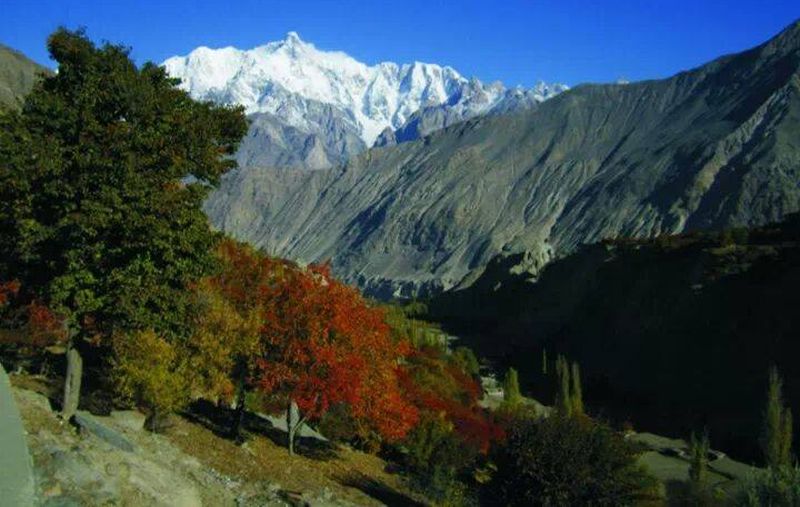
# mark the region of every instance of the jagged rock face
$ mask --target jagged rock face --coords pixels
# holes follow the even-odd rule
[[[206,205],[215,225],[274,254],[308,262],[330,259],[337,274],[380,295],[435,291],[455,286],[473,270],[482,269],[494,256],[531,251],[538,266],[541,259],[573,250],[577,245],[615,236],[649,237],[660,233],[770,222],[800,208],[800,96],[800,25],[796,23],[772,41],[739,55],[729,56],[665,80],[622,85],[583,85],[540,104],[537,109],[513,115],[477,118],[434,133],[421,140],[368,151],[338,169],[323,171],[238,171],[230,175]]]
[[[239,167],[248,167],[278,169],[293,168],[320,169],[342,164],[350,157],[365,150],[366,146],[359,136],[339,116],[336,110],[323,104],[316,104],[320,106],[311,114],[315,114],[318,120],[310,132],[290,126],[277,117],[269,113],[256,113],[249,116],[250,127],[236,154],[236,159]]]
[[[244,106],[247,113],[263,122],[262,114],[269,114],[269,127],[253,125],[238,158],[240,163],[265,168],[303,167],[313,169],[332,166],[376,143],[387,144],[382,133],[402,129],[402,141],[416,139],[434,130],[471,117],[497,110],[518,109],[548,99],[567,88],[563,85],[548,85],[541,83],[531,90],[509,89],[498,83],[486,85],[475,79],[468,80],[452,68],[418,62],[401,65],[389,62],[368,66],[343,53],[321,51],[292,32],[285,39],[249,50],[197,48],[187,56],[170,58],[163,63],[169,74],[182,80],[182,87],[197,99]]]
[[[24,96],[32,89],[38,74],[50,72],[45,68],[37,64],[19,52],[0,44],[0,106],[18,107],[21,103]]]
[[[460,95],[454,98],[454,104],[442,104],[424,107],[413,113],[406,122],[389,136],[387,132],[382,133],[375,142],[375,147],[386,146],[418,139],[436,131],[479,115],[496,115],[512,113],[535,108],[540,103],[568,89],[565,85],[549,85],[541,83],[531,90],[526,90],[521,88],[505,89],[500,85],[494,84],[489,92],[485,91],[480,83],[473,80],[465,88]]]

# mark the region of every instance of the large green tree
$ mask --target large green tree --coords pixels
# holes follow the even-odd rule
[[[94,45],[83,32],[59,29],[48,38],[49,55],[58,63],[58,72],[40,81],[27,98],[21,112],[7,112],[0,116],[0,279],[19,279],[23,288],[62,318],[68,353],[63,412],[69,418],[77,408],[84,352],[90,343],[99,344],[115,333],[150,328],[165,336],[182,334],[190,300],[185,287],[213,270],[213,247],[217,239],[200,207],[209,189],[218,183],[220,176],[234,165],[231,157],[247,127],[242,110],[193,101],[163,69],[149,62],[138,68],[125,47],[110,44]]]

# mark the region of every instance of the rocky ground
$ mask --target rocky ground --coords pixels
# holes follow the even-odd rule
[[[400,475],[391,472],[380,458],[344,447],[333,447],[309,433],[299,456],[290,457],[280,441],[281,429],[272,427],[275,421],[253,417],[263,428],[250,421],[246,442],[241,445],[221,436],[223,430],[198,412],[175,418],[164,434],[155,434],[143,429],[145,416],[135,411],[119,411],[103,418],[82,412],[76,417],[77,425],[65,424],[56,415],[46,394],[52,390],[43,377],[11,375],[12,391],[25,426],[27,442],[33,458],[37,493],[42,506],[112,505],[117,506],[299,506],[424,505],[425,501],[409,491]],[[645,449],[640,461],[664,483],[671,497],[678,496],[688,475],[689,462],[686,442],[647,433],[631,433],[627,436]],[[718,451],[712,451],[710,456],[710,481],[722,497],[730,497],[756,469],[733,460]],[[485,403],[500,403],[503,390],[489,377],[483,379],[488,392]]]
[[[122,506],[183,506],[384,505],[412,505],[417,503],[404,488],[400,476],[386,471],[386,463],[376,457],[345,448],[321,450],[306,448],[304,455],[290,457],[284,448],[264,435],[251,434],[245,444],[239,445],[216,434],[212,426],[201,421],[177,417],[165,434],[154,434],[142,429],[144,416],[134,411],[114,412],[109,418],[81,414],[91,427],[91,431],[63,423],[57,417],[44,393],[48,389],[42,379],[12,375],[13,393],[22,417],[35,470],[36,488],[43,506],[117,505]]]

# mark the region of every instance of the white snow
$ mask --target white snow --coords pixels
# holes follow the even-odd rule
[[[370,146],[386,126],[396,130],[416,111],[422,107],[448,103],[459,111],[469,112],[470,116],[488,111],[509,92],[499,83],[484,85],[476,79],[468,80],[451,67],[418,62],[400,65],[390,62],[369,66],[354,59],[343,52],[318,50],[313,44],[302,41],[296,32],[289,32],[284,40],[245,50],[229,47],[218,49],[199,47],[186,56],[177,56],[167,59],[163,64],[169,74],[182,80],[181,86],[195,98],[245,106],[246,113],[267,112],[281,116],[290,124],[303,129],[302,100],[287,101],[287,93],[302,99],[318,101],[341,109],[358,127],[365,142]],[[565,86],[540,83],[532,92],[536,101],[544,100],[564,90]]]

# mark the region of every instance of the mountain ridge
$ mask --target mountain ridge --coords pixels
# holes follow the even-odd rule
[[[663,233],[768,223],[800,209],[800,147],[795,139],[800,119],[800,47],[797,22],[776,37],[751,50],[721,58],[667,79],[628,84],[582,85],[546,101],[530,110],[495,117],[481,116],[441,129],[413,142],[370,150],[351,159],[344,167],[324,173],[265,175],[263,171],[240,171],[226,179],[207,204],[207,212],[218,227],[280,255],[306,262],[330,259],[337,274],[379,296],[427,294],[461,285],[478,274],[494,256],[526,252],[534,271],[556,256],[567,254],[581,244],[618,236],[650,237]]]
[[[162,64],[172,76],[182,79],[182,85],[194,98],[244,106],[248,114],[269,113],[287,125],[308,133],[317,133],[320,118],[312,111],[322,105],[335,109],[336,128],[360,137],[365,147],[372,146],[383,133],[402,129],[401,140],[415,139],[436,129],[476,115],[528,107],[560,93],[566,86],[540,84],[530,90],[519,88],[507,89],[500,83],[485,84],[474,78],[468,80],[451,67],[419,62],[404,64],[382,62],[371,66],[358,61],[343,52],[318,50],[313,44],[302,41],[296,32],[289,32],[285,39],[247,50],[230,47],[215,49],[200,47],[186,55],[168,58]]]

